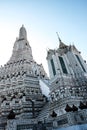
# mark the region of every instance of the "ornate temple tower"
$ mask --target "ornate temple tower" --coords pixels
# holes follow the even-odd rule
[[[81,56],[79,51],[78,51],[74,45],[72,45],[68,46],[63,43],[60,39],[59,37],[59,48],[56,50],[49,50],[48,53],[47,57],[48,63],[49,68],[50,78],[54,78],[57,75],[76,75],[80,74],[85,73],[87,72],[87,66],[85,62]]]
[[[42,108],[46,102],[46,98],[42,93],[42,91],[39,83],[39,79],[46,79],[47,77],[47,76],[43,68],[42,64],[37,64],[34,60],[32,54],[32,50],[27,39],[27,34],[26,30],[23,25],[20,29],[19,34],[19,38],[17,38],[14,44],[12,55],[10,59],[4,66],[0,68],[0,125],[6,125],[8,119],[16,118],[16,117],[20,119],[27,119],[36,118],[38,114],[42,109]]]
[[[69,45],[69,46],[63,43],[59,37],[59,48],[56,50],[51,50],[50,48],[47,54],[47,59],[49,68],[50,80],[49,82],[50,86],[50,100],[51,98],[50,111],[51,111],[55,110],[58,115],[61,115],[67,112],[65,110],[66,104],[67,104],[71,106],[76,105],[76,107],[78,107],[80,103],[80,101],[86,102],[87,96],[87,66],[85,62],[79,52],[74,45]]]
[[[86,63],[81,56],[79,51],[78,51],[74,45],[69,45],[69,46],[63,43],[59,37],[59,45],[58,49],[54,50],[50,49],[48,50],[47,55],[48,66],[49,70],[50,78],[48,82],[50,84],[48,84],[50,91],[49,95],[50,95],[49,105],[47,104],[45,108],[40,112],[39,117],[40,119],[43,115],[43,119],[44,118],[46,123],[49,122],[51,127],[51,123],[52,125],[51,129],[58,130],[64,130],[64,126],[67,130],[73,129],[71,130],[78,130],[83,129],[83,130],[87,129],[87,67]]]

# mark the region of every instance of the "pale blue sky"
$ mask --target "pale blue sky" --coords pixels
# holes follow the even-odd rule
[[[0,50],[0,64],[5,64],[9,59],[11,55],[14,42],[15,42],[16,37],[18,37],[19,29],[23,23],[27,31],[28,39],[32,48],[34,58],[38,63],[42,62],[47,72],[46,50],[48,48],[57,48],[59,43],[57,37],[56,32],[58,32],[60,37],[65,44],[75,44],[77,48],[78,49],[82,52],[82,56],[87,60],[87,0],[13,0],[0,0]]]

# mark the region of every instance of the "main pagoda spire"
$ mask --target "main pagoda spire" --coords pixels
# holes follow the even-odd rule
[[[22,24],[22,26],[19,31],[19,36],[16,40],[14,44],[12,55],[9,61],[11,63],[16,62],[21,60],[25,60],[24,59],[28,61],[33,61],[32,50],[27,39],[27,32],[24,26]]]

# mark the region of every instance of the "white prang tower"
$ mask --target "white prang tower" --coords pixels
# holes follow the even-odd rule
[[[38,114],[42,109],[42,108],[46,102],[46,98],[42,93],[42,91],[39,83],[39,79],[46,79],[47,77],[47,76],[42,65],[43,64],[37,64],[34,60],[32,54],[32,50],[27,39],[27,34],[26,30],[24,26],[23,25],[20,29],[19,34],[19,38],[17,38],[14,44],[12,55],[10,59],[4,66],[0,68],[0,126],[3,126],[3,130],[7,123],[8,118],[9,119],[13,119],[16,118],[20,120],[21,119],[25,120],[28,119],[35,118],[39,115]],[[17,123],[19,122],[18,120]]]

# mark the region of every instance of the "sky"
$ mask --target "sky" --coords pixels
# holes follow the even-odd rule
[[[81,54],[86,61],[87,59],[87,0],[13,0],[0,0],[0,65],[4,65],[10,58],[12,53],[14,43],[16,39],[19,35],[19,30],[22,25],[23,24],[27,31],[27,38],[32,48],[33,57],[38,64],[42,63],[47,73],[48,73],[48,67],[46,58],[48,49],[57,49],[59,45],[59,43],[58,38],[56,33],[57,31],[61,39],[64,43],[68,45],[70,44],[74,44],[78,50],[82,52]]]

